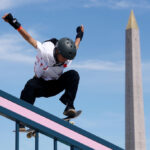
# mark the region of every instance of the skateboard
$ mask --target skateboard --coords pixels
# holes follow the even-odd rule
[[[74,124],[74,122],[73,121],[69,121],[76,118],[79,116],[81,116],[79,115],[83,112],[81,110],[77,110],[79,111],[76,111],[76,113],[74,117],[69,117],[69,116],[61,119],[64,119],[62,120],[69,122],[70,124]]]

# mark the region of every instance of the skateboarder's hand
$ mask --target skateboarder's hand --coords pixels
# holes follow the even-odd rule
[[[4,21],[8,22],[8,23],[16,29],[18,29],[21,25],[17,20],[15,17],[14,19],[11,13],[7,13],[9,14],[6,14],[1,18],[5,20]]]
[[[82,24],[80,27],[79,25],[76,29],[77,35],[76,34],[76,39],[79,38],[80,38],[80,42],[82,40],[84,31],[84,26]]]
[[[76,30],[77,33],[82,32],[84,32],[84,26],[82,25],[80,26],[78,26]]]
[[[8,22],[7,18],[5,18],[9,15],[7,14],[6,14],[1,18],[5,21]]]
[[[13,17],[11,13],[6,13],[8,14],[5,14],[2,18],[4,21],[9,22],[13,21]]]

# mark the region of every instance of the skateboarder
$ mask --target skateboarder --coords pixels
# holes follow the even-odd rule
[[[76,112],[74,105],[74,101],[76,96],[77,91],[79,82],[79,76],[78,72],[74,70],[70,70],[66,72],[63,72],[64,70],[71,62],[75,57],[81,40],[82,40],[84,29],[83,25],[79,26],[76,30],[77,34],[76,35],[75,42],[74,42],[69,38],[62,38],[58,40],[55,38],[53,38],[42,43],[33,39],[29,33],[25,30],[17,20],[17,19],[13,17],[11,13],[4,15],[2,18],[18,31],[26,41],[30,43],[37,51],[37,54],[34,69],[35,74],[33,78],[28,81],[25,86],[21,93],[20,99],[21,99],[33,105],[37,97],[49,97],[54,96],[63,91],[64,91],[63,95],[60,98],[60,100],[66,107],[63,113],[64,115],[69,116],[73,116],[77,113]],[[24,128],[24,126],[19,126],[21,131],[21,127]]]

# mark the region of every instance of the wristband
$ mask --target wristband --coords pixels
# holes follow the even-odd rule
[[[77,36],[76,34],[76,39],[79,38],[80,38],[80,42],[81,41],[83,37],[83,33],[81,29],[81,26],[79,26],[76,28]]]
[[[20,26],[17,30],[18,30],[18,32],[24,27]]]
[[[11,25],[16,29],[18,29],[21,25],[17,20],[15,17],[13,20],[8,23]]]
[[[80,38],[80,42],[82,40],[83,36],[83,32],[79,32],[78,34],[77,32],[76,39],[79,38]]]

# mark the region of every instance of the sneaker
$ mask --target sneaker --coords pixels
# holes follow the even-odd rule
[[[74,117],[76,113],[75,109],[73,107],[67,106],[63,113],[65,115],[70,117]]]

